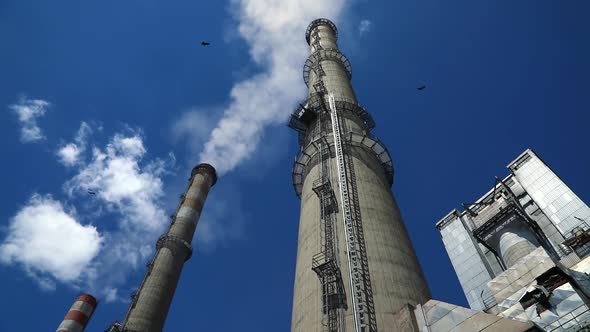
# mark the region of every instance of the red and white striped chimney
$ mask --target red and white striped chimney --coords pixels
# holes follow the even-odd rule
[[[85,328],[93,313],[95,309],[97,304],[97,300],[92,295],[86,294],[80,294],[76,299],[76,300],[69,310],[61,324],[59,326],[56,332],[82,332]]]

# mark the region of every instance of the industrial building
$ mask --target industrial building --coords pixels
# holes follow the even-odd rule
[[[589,298],[590,246],[590,209],[555,173],[537,154],[530,150],[526,150],[507,166],[511,174],[502,179],[496,178],[492,188],[484,195],[473,203],[463,204],[464,211],[453,210],[436,224],[471,309],[481,311],[524,322],[532,322],[545,331],[577,331],[586,329],[590,324]]]

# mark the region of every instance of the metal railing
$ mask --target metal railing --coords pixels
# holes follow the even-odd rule
[[[569,332],[580,331],[590,326],[590,309],[584,303],[567,314],[557,320],[558,326],[548,329],[552,325],[556,322],[553,322],[547,326],[541,326],[551,332],[555,331],[564,332]],[[575,314],[573,314],[581,308],[586,308],[582,311]]]

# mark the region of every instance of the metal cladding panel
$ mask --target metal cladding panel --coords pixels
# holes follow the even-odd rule
[[[563,331],[569,328],[574,327],[587,326],[590,315],[590,309],[576,292],[570,283],[566,283],[561,286],[553,290],[549,298],[550,308],[538,313],[536,305],[531,305],[525,309],[517,299],[510,307],[503,309],[499,316],[524,321],[531,321],[547,331]]]
[[[541,229],[543,233],[548,239],[551,245],[557,253],[561,250],[559,246],[565,239],[563,235],[559,231],[553,223],[543,212],[537,205],[527,192],[520,200],[520,204],[524,207],[526,212],[528,216],[538,224]]]
[[[516,264],[512,266],[489,282],[488,285],[492,294],[500,304],[525,286],[527,287],[540,275],[555,266],[555,265],[544,249],[539,247],[521,260]]]
[[[471,308],[475,310],[482,310],[486,308],[486,304],[483,300],[492,297],[487,284],[491,279],[489,272],[486,268],[485,264],[468,232],[457,215],[455,218],[449,221],[440,231],[444,245]]]
[[[519,332],[530,331],[534,324],[516,321],[486,313],[465,308],[434,300],[431,300],[423,305],[418,305],[414,311],[418,324],[418,328],[420,332],[479,332],[483,331],[490,332],[495,332],[499,331],[508,332]]]
[[[518,181],[529,194],[535,202],[549,218],[556,227],[564,234],[571,232],[576,227],[585,223],[590,224],[590,208],[557,176],[532,150],[528,150],[518,159],[509,165],[510,170],[512,171]]]
[[[590,257],[589,257],[582,260],[575,265],[571,267],[572,270],[583,273],[590,273]]]

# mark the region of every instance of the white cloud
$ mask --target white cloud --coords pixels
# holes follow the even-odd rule
[[[50,104],[47,101],[35,99],[28,99],[25,97],[21,97],[18,103],[8,106],[17,114],[21,127],[21,132],[20,139],[22,143],[30,143],[46,139],[37,123],[37,119],[45,114]]]
[[[370,20],[366,19],[362,20],[361,19],[359,26],[359,34],[362,35],[370,31],[372,23]]]
[[[129,224],[154,229],[159,228],[166,219],[164,213],[158,203],[163,194],[162,183],[160,176],[165,172],[165,163],[159,160],[151,161],[140,168],[140,162],[146,152],[142,138],[137,134],[127,136],[116,134],[105,149],[94,148],[92,152],[92,160],[86,165],[80,168],[79,173],[71,180],[67,182],[66,187],[70,193],[77,191],[84,193],[88,190],[96,192],[99,199],[106,203],[108,207],[124,216],[124,221]]]
[[[83,145],[85,145],[88,138],[92,133],[93,131],[91,127],[86,122],[82,121],[80,125],[80,127],[76,135],[75,140],[78,144]],[[103,129],[99,127],[99,131]]]
[[[263,72],[247,80],[236,83],[230,93],[231,102],[224,111],[224,115],[210,135],[209,139],[199,157],[201,161],[213,164],[220,174],[230,171],[254,152],[260,140],[263,130],[269,125],[285,123],[297,101],[305,97],[305,87],[301,78],[302,66],[309,52],[304,36],[305,29],[312,20],[322,16],[337,19],[345,4],[346,0],[330,0],[326,1],[308,0],[234,0],[235,13],[239,22],[239,34],[248,42],[253,60],[264,68]]]
[[[174,156],[170,155],[168,160],[146,158],[147,151],[140,133],[131,131],[124,134],[115,134],[104,147],[91,146],[87,140],[92,130],[84,121],[73,142],[64,145],[58,152],[61,162],[74,167],[76,174],[63,185],[73,203],[80,197],[84,199],[80,207],[84,216],[96,223],[97,227],[82,225],[76,218],[74,213],[66,211],[60,203],[49,196],[35,195],[27,205],[14,216],[7,237],[0,245],[0,261],[9,264],[17,264],[43,289],[53,289],[59,281],[92,293],[107,301],[116,301],[119,297],[119,288],[126,286],[129,273],[143,267],[151,257],[157,237],[162,234],[169,220],[160,203],[164,193],[162,178],[174,164]],[[88,146],[89,154],[81,154]],[[88,190],[94,191],[96,195],[89,195]]]
[[[68,143],[60,148],[57,153],[60,159],[60,162],[67,166],[72,166],[77,163],[79,158],[82,151],[76,144],[72,143]]]
[[[27,205],[17,212],[11,220],[7,235],[0,247],[0,261],[6,264],[20,264],[24,268],[28,275],[35,279],[43,289],[51,289],[55,287],[54,281],[78,283],[85,274],[87,269],[101,248],[102,239],[96,228],[90,225],[83,225],[77,221],[74,214],[66,211],[60,202],[55,200],[50,196],[33,195]]]
[[[86,142],[89,136],[92,132],[91,127],[85,122],[81,122],[80,127],[73,142],[71,142],[61,146],[58,150],[57,153],[60,162],[66,166],[70,167],[75,165],[79,162],[81,155],[86,149]]]
[[[107,226],[109,230],[104,232],[104,250],[93,265],[96,272],[87,278],[88,287],[104,297],[108,302],[118,298],[118,287],[125,285],[129,273],[144,265],[151,257],[157,237],[162,233],[169,220],[160,203],[164,193],[162,177],[173,166],[174,156],[170,156],[171,163],[157,158],[149,161],[143,161],[147,152],[142,138],[139,133],[125,134],[116,134],[104,148],[93,147],[90,161],[81,164],[76,175],[65,184],[66,191],[72,196],[79,195],[88,196],[87,190],[95,192],[93,203],[98,210],[103,209],[109,216],[102,218],[111,220]]]

